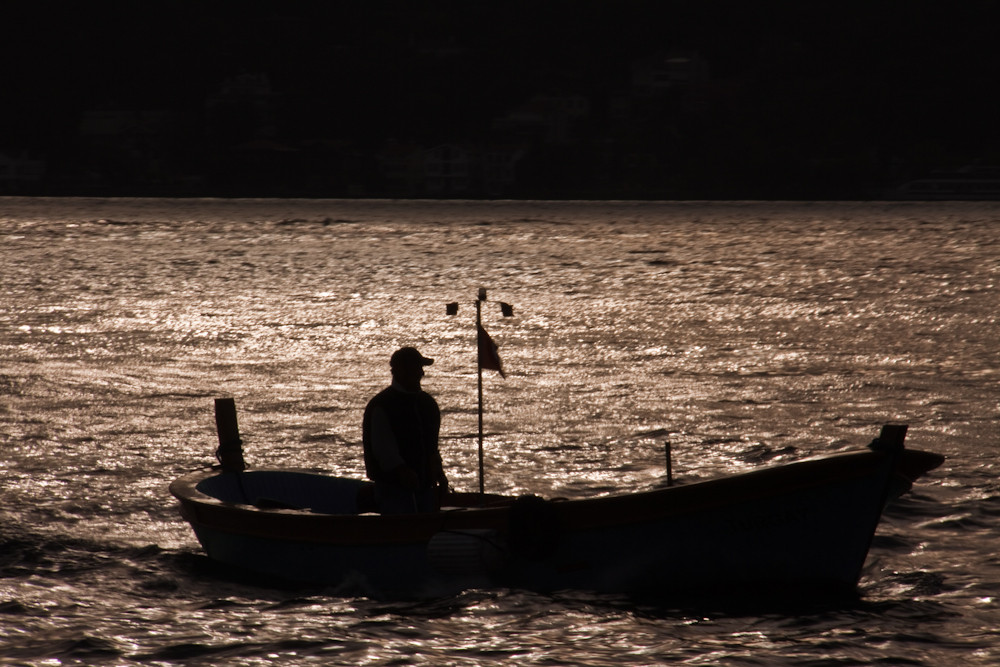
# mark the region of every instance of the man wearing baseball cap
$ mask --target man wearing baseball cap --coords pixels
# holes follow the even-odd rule
[[[390,361],[392,384],[370,400],[366,407],[363,420],[363,442],[367,476],[375,482],[377,504],[382,514],[429,512],[439,509],[439,495],[447,492],[448,482],[444,472],[438,446],[440,426],[440,410],[434,398],[420,388],[425,366],[433,365],[433,359],[422,356],[415,347],[403,347],[392,354]]]

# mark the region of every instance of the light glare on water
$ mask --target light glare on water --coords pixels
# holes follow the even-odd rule
[[[0,249],[4,286],[0,316],[3,552],[0,556],[0,659],[16,664],[169,664],[198,660],[234,664],[748,664],[995,664],[1000,658],[996,637],[1000,499],[994,457],[998,419],[996,342],[1000,257],[995,204],[287,201],[243,200],[50,200],[6,198],[0,216]],[[485,374],[487,490],[570,498],[648,489],[665,483],[664,443],[669,439],[679,483],[868,444],[885,421],[910,423],[909,446],[945,453],[949,460],[886,513],[866,568],[861,607],[795,615],[654,609],[582,593],[543,596],[516,591],[472,591],[454,598],[408,604],[357,597],[352,589],[291,591],[233,579],[209,565],[165,488],[173,478],[214,461],[213,397],[235,396],[250,464],[302,467],[361,476],[360,423],[364,403],[388,381],[388,355],[409,343],[436,359],[424,383],[444,409],[442,451],[454,486],[477,488],[474,299],[480,285],[489,289],[483,323],[500,346],[508,379]],[[514,304],[515,318],[501,318],[498,301]],[[452,300],[461,304],[457,318],[444,313]]]

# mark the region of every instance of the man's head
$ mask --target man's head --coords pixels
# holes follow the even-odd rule
[[[413,347],[402,347],[391,355],[390,366],[394,380],[398,382],[406,389],[415,390],[420,389],[420,382],[424,375],[424,367],[433,364],[434,360],[423,356]]]

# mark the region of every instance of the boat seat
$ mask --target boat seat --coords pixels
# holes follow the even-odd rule
[[[290,509],[295,510],[310,511],[310,508],[273,498],[265,497],[259,497],[254,501],[253,505],[260,509]]]

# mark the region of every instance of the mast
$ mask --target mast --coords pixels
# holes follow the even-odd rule
[[[476,303],[477,379],[478,419],[478,431],[477,435],[478,457],[479,493],[485,493],[484,469],[484,411],[483,388],[483,361],[487,360],[486,368],[496,370],[505,378],[494,343],[482,325],[482,305],[487,299],[486,288],[479,287]],[[499,302],[503,317],[513,317],[513,308],[510,304]],[[458,311],[458,302],[453,302],[446,305],[446,314],[454,316]]]

